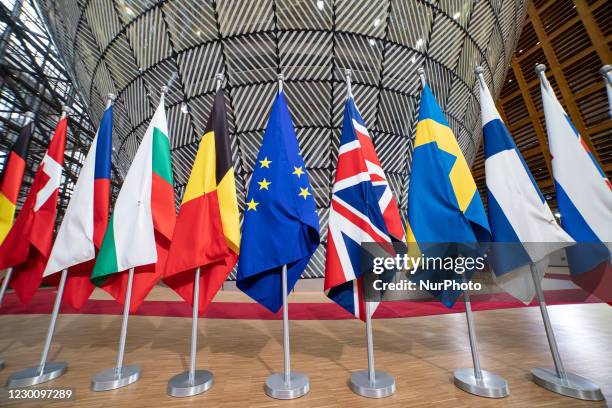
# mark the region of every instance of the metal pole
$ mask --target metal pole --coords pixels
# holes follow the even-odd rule
[[[0,38],[0,60],[4,60],[4,58],[10,42],[10,38],[13,31],[12,24],[7,24],[5,29],[2,33],[2,35]],[[11,21],[18,21],[22,8],[23,4],[23,0],[16,0],[11,11],[10,18]],[[4,74],[0,79],[0,87],[4,85],[5,79]]]
[[[115,373],[115,377],[118,378],[121,376],[121,372],[123,368],[124,356],[127,333],[129,313],[130,311],[131,297],[132,287],[134,272],[134,268],[130,268],[128,276],[128,282],[126,291],[122,325],[121,332],[119,349],[116,368]]]
[[[221,90],[223,80],[224,78],[224,74],[222,73],[217,73],[216,76],[216,90],[217,92],[220,88]]]
[[[195,370],[196,362],[197,342],[198,322],[199,300],[199,294],[200,272],[200,267],[198,267],[195,272],[193,303],[192,325],[191,342],[190,368],[189,371],[189,384],[193,386],[195,379]]]
[[[116,99],[116,95],[112,93],[108,93],[107,96],[107,104],[106,109],[113,105],[113,104]]]
[[[484,79],[483,72],[484,72],[482,67],[481,66],[477,66],[475,69],[475,73],[480,84],[483,88],[486,88],[486,84]]]
[[[11,267],[12,268],[8,268],[1,285],[0,290],[0,308],[2,305],[3,299],[9,283],[12,273],[13,268]]]
[[[546,65],[542,64],[536,64],[535,70],[541,82],[544,86],[547,90],[549,86],[549,84],[545,76]]]
[[[285,264],[282,269],[282,284],[283,306],[283,325],[284,347],[284,382],[288,385],[290,382],[291,375],[290,364],[290,350],[289,333],[288,310],[287,278],[287,267]]]
[[[352,95],[352,88],[351,84],[352,72],[350,69],[346,69],[345,72],[346,83],[347,93],[347,99],[351,97]]]
[[[375,375],[374,353],[373,346],[373,339],[371,319],[371,313],[370,302],[365,301],[365,305],[366,321],[367,343],[368,372],[368,379],[371,385],[374,385],[376,380]]]
[[[48,329],[46,338],[39,366],[39,375],[43,374],[49,351],[54,333],[56,323],[59,312],[60,307],[64,289],[67,276],[67,269],[64,269],[62,272],[55,300],[50,323]]]
[[[482,372],[479,357],[479,353],[478,349],[476,336],[474,328],[473,316],[472,312],[470,298],[467,289],[464,293],[464,299],[466,311],[466,319],[467,321],[469,338],[474,369],[474,375],[477,380],[482,380]],[[464,274],[463,276],[463,281],[466,281]]]
[[[612,117],[612,65],[605,65],[601,68],[600,72],[603,77],[604,77],[606,89],[608,97],[609,105],[609,111],[611,119]]]
[[[561,360],[553,330],[550,321],[545,300],[542,289],[540,280],[533,263],[530,267],[535,288],[539,303],[539,305],[549,345],[553,359],[557,376],[562,379],[566,379],[567,377]]]
[[[281,73],[280,72],[277,76],[278,82],[278,91],[279,95],[283,90],[283,87],[284,75]]]
[[[424,87],[426,86],[426,81],[425,72],[424,68],[419,68],[417,71],[423,88]]]

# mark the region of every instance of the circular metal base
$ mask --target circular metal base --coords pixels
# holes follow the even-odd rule
[[[289,384],[284,382],[284,373],[274,373],[266,379],[265,386],[265,393],[272,398],[286,400],[298,398],[309,392],[309,379],[305,374],[298,372],[291,372]]]
[[[54,379],[64,374],[67,370],[68,365],[64,362],[47,362],[41,375],[39,367],[30,367],[17,372],[10,376],[7,382],[7,388],[18,388],[31,386],[43,383]]]
[[[91,391],[105,391],[120,388],[131,384],[140,379],[141,369],[139,365],[129,365],[123,367],[120,374],[115,367],[107,369],[95,375],[91,382]]]
[[[492,398],[501,398],[506,397],[510,394],[508,384],[505,379],[493,373],[482,370],[482,379],[476,379],[473,368],[466,368],[462,369],[459,369],[454,372],[454,384],[459,388],[466,392],[483,397]]]
[[[372,384],[369,380],[368,370],[354,372],[352,373],[348,384],[350,389],[355,393],[364,397],[371,398],[382,398],[390,396],[394,394],[396,390],[396,386],[394,378],[388,374],[379,371],[375,371],[375,380]]]
[[[187,397],[196,395],[208,391],[213,385],[213,375],[210,371],[204,370],[195,370],[193,383],[189,381],[189,371],[183,372],[171,378],[167,385],[167,394],[176,397]]]
[[[540,386],[558,394],[583,400],[599,401],[605,399],[599,386],[587,379],[572,373],[566,372],[566,379],[562,379],[558,377],[555,369],[543,368],[534,368],[532,371],[533,381]]]

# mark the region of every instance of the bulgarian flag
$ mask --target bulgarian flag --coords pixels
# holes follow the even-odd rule
[[[13,224],[17,201],[26,166],[26,157],[29,149],[34,123],[31,118],[28,118],[6,159],[3,171],[0,177],[0,244],[3,242]]]
[[[90,279],[96,253],[100,249],[105,232],[107,228],[110,202],[110,185],[112,150],[112,124],[113,115],[110,101],[101,121],[98,131],[92,142],[75,186],[60,227],[48,262],[43,275],[48,280],[58,280],[60,270],[69,269],[65,286],[63,298],[75,309],[79,309],[84,305],[94,289]]]
[[[13,268],[13,272],[9,282],[10,287],[14,289],[21,302],[25,304],[29,303],[42,281],[43,272],[52,248],[54,226],[56,214],[58,190],[61,183],[68,118],[64,111],[52,137],[47,151],[37,170],[27,198],[13,226],[0,247],[0,269]]]
[[[98,255],[91,278],[92,283],[110,293],[120,304],[124,303],[127,288],[128,274],[123,272],[135,268],[130,310],[135,311],[162,276],[175,222],[175,204],[167,121],[164,106],[164,94],[162,94],[159,105],[143,138],[117,198],[112,216]]]
[[[195,268],[201,268],[199,288],[199,312],[203,313],[232,270],[238,258],[240,238],[240,226],[234,174],[223,89],[218,89],[206,129],[201,139],[179,211],[166,269],[164,282],[181,296],[184,300],[193,305]]]

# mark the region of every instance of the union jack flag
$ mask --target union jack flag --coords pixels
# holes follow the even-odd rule
[[[360,262],[360,245],[364,242],[388,243],[398,240],[404,241],[404,230],[396,202],[379,161],[370,136],[350,94],[345,106],[343,125],[335,181],[332,191],[332,197],[330,209],[325,278],[325,290],[328,297],[356,317],[365,320],[365,307],[363,296],[362,272]],[[374,313],[375,307],[371,307],[371,313]]]

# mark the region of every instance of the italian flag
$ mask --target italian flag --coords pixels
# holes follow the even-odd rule
[[[112,295],[120,304],[124,303],[128,277],[127,271],[131,268],[135,268],[130,310],[135,311],[162,276],[176,218],[175,211],[174,192],[167,122],[164,105],[163,93],[159,105],[147,129],[117,198],[112,216],[93,270],[91,281]]]

